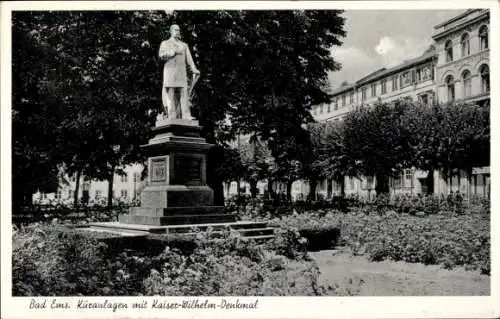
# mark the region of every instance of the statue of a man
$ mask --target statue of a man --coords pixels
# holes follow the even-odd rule
[[[174,24],[170,28],[170,38],[162,42],[159,49],[159,57],[165,62],[163,72],[163,76],[162,99],[165,113],[171,119],[193,119],[190,110],[190,95],[194,85],[200,76],[200,72],[195,65],[189,49],[188,45],[180,40],[180,30],[179,26]]]

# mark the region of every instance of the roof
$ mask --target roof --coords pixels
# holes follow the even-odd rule
[[[355,88],[355,85],[353,84],[347,84],[349,85],[339,87],[333,90],[330,90],[332,91],[328,93],[331,95],[337,95],[337,94],[345,92]]]
[[[478,11],[482,9],[469,9],[464,12],[443,22],[435,26],[434,25],[434,29],[437,29],[447,24],[451,23],[460,19],[475,11]]]
[[[430,59],[437,57],[437,53],[435,51],[431,51],[422,55],[419,57],[404,61],[404,62],[398,65],[388,69],[383,69],[376,71],[361,79],[356,82],[357,85],[361,85],[389,75],[412,66],[423,62]]]
[[[387,68],[381,68],[369,74],[357,81],[356,80],[356,84],[363,82],[368,82],[371,80],[369,79],[375,78],[379,75],[383,73],[386,69]]]

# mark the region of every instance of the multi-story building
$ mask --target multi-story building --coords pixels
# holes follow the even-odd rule
[[[331,93],[331,104],[316,105],[311,112],[317,121],[338,121],[343,119],[348,112],[361,105],[370,105],[378,101],[390,102],[403,97],[407,97],[426,105],[437,102],[441,103],[458,102],[489,106],[490,95],[489,60],[489,10],[481,9],[472,9],[463,13],[436,26],[432,38],[434,42],[433,47],[421,56],[388,69],[384,68],[375,71],[352,84],[338,88]],[[489,196],[490,178],[489,167],[474,169],[471,184],[463,172],[459,172],[448,181],[443,180],[439,172],[434,172],[434,192],[440,194],[458,191],[467,195],[469,188],[473,194]],[[391,181],[392,193],[422,193],[425,189],[425,180],[427,173],[409,168],[402,171],[400,177]],[[354,178],[345,178],[346,193],[355,193],[368,196],[374,189],[374,179],[364,177],[360,179]],[[340,191],[339,185],[331,181],[323,181],[318,188],[318,192],[326,196]]]
[[[115,174],[113,181],[113,199],[125,202],[129,202],[139,197],[140,192],[145,185],[145,181],[142,179],[143,165],[136,164],[127,166],[124,175]],[[88,203],[106,203],[108,195],[109,181],[103,181],[89,180],[82,176],[79,185],[78,198]],[[64,177],[64,181],[61,181],[57,192],[49,194],[37,193],[33,195],[34,202],[47,203],[52,201],[63,202],[68,204],[72,203],[74,197],[74,193],[76,189],[76,175]]]

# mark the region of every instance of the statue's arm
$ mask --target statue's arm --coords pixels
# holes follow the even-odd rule
[[[199,74],[200,72],[196,67],[194,63],[194,61],[190,52],[190,50],[188,46],[186,46],[186,61],[189,68],[193,74]]]
[[[175,56],[176,54],[175,50],[170,46],[168,45],[166,41],[163,41],[160,46],[159,53],[159,55],[160,59],[164,60],[168,60]]]

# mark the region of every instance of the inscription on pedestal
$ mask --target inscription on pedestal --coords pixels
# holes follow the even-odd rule
[[[202,182],[202,159],[197,157],[181,156],[175,156],[174,165],[174,179],[173,183],[183,185],[200,185]]]
[[[153,182],[166,182],[167,178],[167,163],[166,158],[161,158],[159,159],[152,159],[151,162],[151,169],[152,173],[151,180]]]

